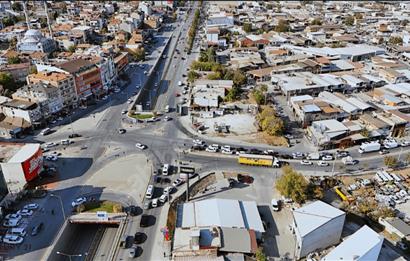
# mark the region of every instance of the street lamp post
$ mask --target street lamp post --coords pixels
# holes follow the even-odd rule
[[[55,194],[50,194],[50,197],[55,197],[59,200],[61,209],[62,211],[63,217],[65,221],[66,217],[63,204],[61,197]]]
[[[72,261],[72,258],[75,257],[81,257],[84,255],[82,254],[68,254],[58,251],[57,250],[56,254],[68,257],[70,261]],[[87,256],[88,253],[85,253],[84,256]]]

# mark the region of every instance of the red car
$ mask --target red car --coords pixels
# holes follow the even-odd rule
[[[182,95],[180,93],[176,93],[175,96],[178,97]]]

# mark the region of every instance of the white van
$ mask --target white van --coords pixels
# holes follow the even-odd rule
[[[146,198],[151,199],[154,193],[154,187],[153,185],[149,185],[146,192]]]
[[[165,110],[165,111],[167,114],[170,110],[170,106],[168,105],[166,105]]]
[[[51,133],[51,129],[50,128],[46,128],[44,129],[39,133],[44,136],[50,134]]]
[[[182,86],[182,84],[183,86],[182,81],[178,81],[178,86]]]
[[[24,237],[27,233],[25,229],[26,228],[12,228],[8,230],[7,233],[7,234],[16,235],[22,237]]]
[[[169,164],[164,164],[164,165],[162,169],[162,174],[164,175],[168,175],[169,173]]]

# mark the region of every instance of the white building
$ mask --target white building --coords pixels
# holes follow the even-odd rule
[[[210,199],[186,203],[179,206],[178,211],[177,223],[176,226],[183,229],[217,227],[226,228],[233,228],[246,229],[255,231],[257,238],[260,238],[263,232],[265,232],[255,201],[242,201],[226,199],[215,199]]]
[[[320,260],[325,261],[352,260],[359,261],[364,261],[377,260],[383,243],[384,238],[380,235],[365,225],[345,240]]]
[[[25,33],[24,38],[20,40],[17,44],[17,49],[21,52],[39,52],[48,53],[52,52],[55,48],[55,43],[52,39],[44,37],[40,31],[32,29],[30,29]]]
[[[321,201],[316,201],[293,211],[293,226],[295,233],[297,247],[296,245],[295,255],[298,259],[306,256],[310,253],[326,248],[339,242],[343,228],[346,214],[342,211]]]

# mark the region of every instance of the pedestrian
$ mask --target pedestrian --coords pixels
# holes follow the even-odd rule
[[[164,259],[166,257],[166,253],[164,252],[163,251]]]

